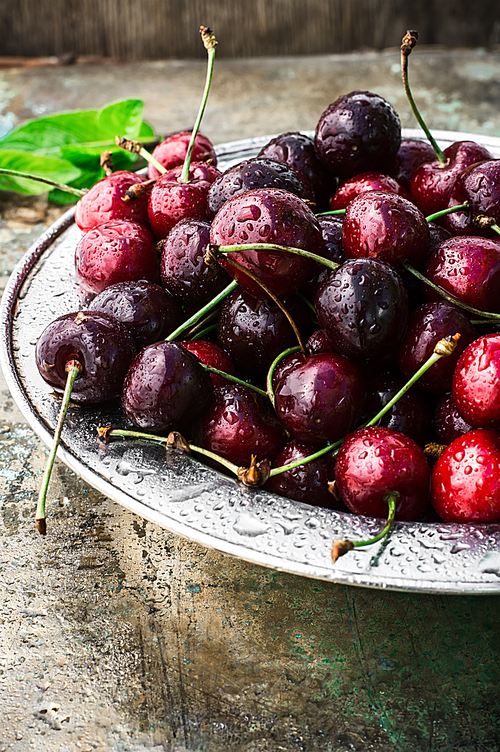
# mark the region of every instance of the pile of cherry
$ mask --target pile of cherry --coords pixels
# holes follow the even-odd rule
[[[191,133],[173,134],[152,152],[167,171],[162,175],[150,164],[148,178],[129,172],[110,172],[77,203],[75,220],[84,234],[75,252],[76,277],[85,301],[82,311],[70,313],[50,324],[38,340],[36,356],[41,375],[59,394],[65,390],[71,365],[76,363],[71,400],[82,405],[101,403],[119,396],[134,435],[151,434],[151,440],[178,432],[170,443],[208,452],[210,464],[224,470],[213,454],[239,469],[239,479],[302,502],[385,518],[392,496],[396,519],[471,522],[500,522],[500,245],[496,224],[500,214],[500,164],[484,147],[468,141],[452,144],[440,162],[427,142],[401,138],[400,120],[390,103],[372,92],[356,91],[339,98],[320,117],[313,140],[301,133],[285,133],[270,141],[257,156],[220,173],[213,144],[198,133],[187,180],[180,177]],[[433,364],[374,426],[373,418],[429,358],[440,339],[459,340],[453,354]],[[456,206],[463,208],[428,222],[428,216]],[[433,442],[432,459],[422,449]],[[237,382],[212,369],[237,377]]]

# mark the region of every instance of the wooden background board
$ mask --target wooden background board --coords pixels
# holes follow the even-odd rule
[[[366,48],[381,49],[400,45],[402,35],[407,28],[419,29],[422,44],[441,44],[455,46],[492,46],[500,43],[500,4],[495,0],[478,0],[471,13],[471,3],[466,0],[357,0],[20,0],[15,2],[0,2],[0,56],[96,55],[124,59],[196,58],[205,54],[196,32],[201,23],[212,27],[220,41],[219,55],[224,57],[338,53]]]

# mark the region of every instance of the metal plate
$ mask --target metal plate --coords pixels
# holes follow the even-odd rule
[[[247,489],[189,457],[145,442],[115,442],[104,448],[98,446],[95,429],[100,425],[126,426],[118,404],[102,408],[69,408],[58,456],[92,486],[129,509],[171,531],[227,554],[275,569],[340,583],[396,590],[449,593],[500,593],[500,525],[477,525],[396,523],[389,537],[381,543],[351,552],[333,565],[330,558],[331,541],[341,536],[353,539],[374,535],[380,528],[380,521],[327,510],[275,496],[265,491]],[[59,404],[38,373],[34,359],[35,342],[46,325],[60,315],[80,308],[74,278],[74,248],[81,234],[74,222],[72,208],[33,245],[13,272],[3,298],[1,310],[1,361],[9,388],[28,423],[44,442],[50,444]],[[272,137],[268,136],[218,146],[222,169],[255,154]],[[456,140],[475,140],[487,146],[495,157],[500,157],[500,140],[461,133],[439,132],[435,134],[443,148]],[[404,136],[421,137],[421,131],[406,130]]]

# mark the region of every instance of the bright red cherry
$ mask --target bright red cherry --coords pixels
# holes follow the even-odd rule
[[[126,220],[135,221],[149,228],[149,223],[147,206],[148,202],[148,192],[144,192],[141,196],[132,200],[124,200],[128,189],[132,186],[142,182],[143,178],[135,173],[127,171],[117,171],[99,181],[78,201],[75,211],[75,222],[81,231],[86,232],[95,227],[111,220]]]
[[[452,393],[459,412],[468,423],[476,428],[491,428],[500,429],[500,334],[496,333],[481,336],[469,345],[460,358],[456,366],[453,377]]]
[[[401,185],[394,178],[382,173],[373,172],[362,173],[355,176],[344,182],[337,190],[330,200],[329,207],[332,210],[336,210],[346,208],[351,201],[357,196],[368,191],[383,191],[391,193],[396,193],[410,201],[410,196],[407,190]]]
[[[156,160],[165,167],[167,171],[179,165],[183,165],[191,137],[192,131],[182,131],[169,136],[156,146],[152,153]],[[210,139],[198,132],[195,138],[193,150],[191,157],[191,162],[208,162],[215,167],[217,164],[217,159],[214,147]],[[160,173],[154,165],[148,164],[148,178],[160,177]]]

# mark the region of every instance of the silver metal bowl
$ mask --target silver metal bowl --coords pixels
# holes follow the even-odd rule
[[[500,525],[479,525],[396,523],[387,540],[352,552],[332,565],[330,555],[332,540],[341,537],[356,539],[373,535],[380,530],[381,521],[328,510],[293,501],[259,490],[250,490],[185,455],[142,441],[113,442],[105,448],[99,446],[95,429],[101,425],[125,426],[125,420],[117,404],[101,408],[70,407],[57,456],[92,486],[132,511],[169,530],[224,553],[274,569],[346,584],[406,591],[453,593],[500,593]],[[35,344],[44,327],[58,316],[80,308],[74,277],[74,248],[81,234],[75,224],[73,208],[51,226],[27,252],[9,279],[0,310],[1,336],[0,360],[11,392],[31,428],[50,446],[59,406],[47,384],[39,376],[34,357]],[[222,169],[256,154],[271,136],[224,144],[217,149]],[[500,157],[500,140],[461,133],[439,132],[435,134],[443,148],[456,140],[475,140],[489,148],[495,157]],[[421,137],[421,131],[406,130],[404,136]]]

